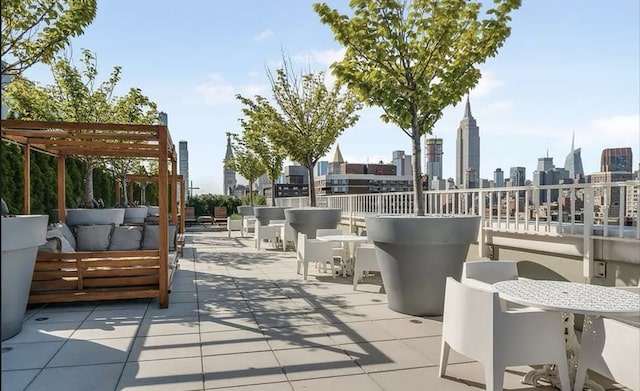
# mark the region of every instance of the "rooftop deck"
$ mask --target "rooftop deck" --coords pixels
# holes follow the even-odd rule
[[[2,343],[2,389],[14,391],[125,390],[204,390],[216,389],[273,391],[286,390],[479,390],[485,388],[482,365],[454,353],[445,379],[437,378],[442,319],[404,315],[388,310],[380,277],[369,277],[353,291],[351,278],[335,278],[312,267],[307,282],[296,271],[295,253],[266,249],[255,251],[252,238],[227,237],[227,232],[187,232],[187,244],[172,286],[169,309],[160,309],[157,300],[129,300],[49,305],[28,308],[22,333]],[[505,390],[552,390],[520,384],[520,379],[531,367],[510,367],[505,375]],[[623,389],[600,377],[592,376],[608,390]]]

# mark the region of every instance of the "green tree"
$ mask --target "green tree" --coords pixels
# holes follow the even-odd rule
[[[269,69],[268,74],[272,89],[274,106],[265,98],[258,95],[253,99],[241,99],[246,107],[242,111],[250,118],[259,118],[269,124],[263,130],[272,143],[284,149],[290,158],[307,168],[309,176],[309,194],[311,207],[316,205],[313,168],[320,159],[325,156],[340,134],[347,128],[353,126],[359,117],[355,112],[362,107],[354,93],[343,90],[339,84],[335,84],[331,89],[327,88],[324,78],[324,72],[302,74],[298,76],[293,72],[291,63],[283,59],[283,67],[276,70],[275,76]]]
[[[384,111],[381,120],[396,124],[411,138],[414,191],[414,211],[416,215],[424,215],[424,203],[422,192],[420,136],[430,134],[445,108],[460,101],[479,81],[481,74],[477,66],[496,54],[510,33],[510,12],[520,7],[520,0],[495,0],[496,6],[481,14],[482,4],[478,2],[455,0],[351,0],[352,16],[343,15],[323,3],[315,3],[313,7],[323,23],[330,27],[339,43],[347,47],[343,60],[332,64],[333,74],[369,105],[380,106]]]
[[[275,207],[276,182],[282,171],[284,159],[286,158],[286,151],[268,137],[269,129],[278,129],[278,124],[272,122],[272,116],[266,115],[259,110],[253,110],[254,106],[252,101],[239,95],[235,96],[247,107],[243,108],[243,112],[247,118],[240,120],[241,124],[244,129],[243,138],[249,148],[256,153],[265,168],[267,176],[272,181],[271,201],[271,205]]]
[[[3,74],[19,75],[26,69],[37,62],[50,63],[58,52],[69,44],[69,39],[82,34],[85,28],[91,24],[96,15],[97,7],[97,0],[2,0],[1,5],[1,53]]]
[[[43,87],[22,77],[15,78],[6,88],[7,101],[19,118],[29,120],[104,123],[120,121],[124,123],[140,123],[149,124],[158,121],[157,106],[136,88],[132,88],[125,97],[114,97],[114,90],[120,79],[121,67],[114,67],[108,79],[97,85],[97,60],[95,54],[85,48],[81,61],[84,67],[81,71],[73,66],[70,59],[61,57],[51,67],[55,82],[51,85]],[[93,178],[94,168],[102,166],[106,163],[119,174],[130,169],[132,160],[135,166],[136,159],[112,159],[105,161],[102,157],[88,156],[78,156],[77,158],[84,163],[84,204],[90,208],[94,199],[94,189]]]
[[[233,157],[224,161],[225,166],[237,172],[245,178],[249,182],[250,194],[250,205],[253,205],[253,183],[262,175],[267,171],[261,160],[254,151],[247,147],[246,140],[233,133],[228,133],[226,134],[235,141],[231,144],[233,153]]]

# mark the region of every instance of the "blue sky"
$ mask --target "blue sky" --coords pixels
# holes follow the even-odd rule
[[[122,66],[122,77],[117,94],[123,96],[130,87],[138,87],[169,115],[169,128],[174,142],[188,140],[190,176],[197,193],[221,193],[226,131],[241,132],[238,120],[242,115],[234,94],[271,96],[265,66],[275,69],[280,65],[282,49],[294,60],[296,70],[329,71],[329,63],[341,57],[342,49],[334,40],[330,30],[312,10],[313,0],[254,0],[232,1],[189,0],[178,3],[166,0],[104,0],[99,2],[97,17],[81,37],[72,40],[74,57],[78,57],[83,47],[97,53],[101,80],[106,79],[113,66]],[[494,169],[524,166],[530,179],[538,158],[550,154],[557,166],[563,166],[574,131],[576,148],[581,147],[585,173],[598,172],[601,150],[608,147],[632,147],[636,169],[640,155],[640,4],[637,0],[524,0],[521,8],[513,14],[511,35],[496,57],[480,66],[484,77],[471,93],[471,109],[480,129],[481,149],[481,178],[492,178]],[[366,108],[360,112],[361,118],[354,127],[346,130],[337,140],[345,160],[352,162],[390,162],[392,150],[411,151],[410,139],[403,132],[379,119],[380,109]],[[447,109],[433,131],[435,135],[444,139],[444,177],[454,177],[456,129],[465,109],[463,102]],[[47,84],[52,80],[48,68],[36,65],[25,73],[32,80]],[[348,12],[348,0],[326,1],[332,7]]]

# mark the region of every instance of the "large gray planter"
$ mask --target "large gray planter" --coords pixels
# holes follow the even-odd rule
[[[253,216],[254,214],[254,206],[243,205],[237,207],[238,213],[239,214],[244,217],[245,216]]]
[[[1,337],[3,341],[16,335],[21,331],[29,295],[38,247],[46,242],[48,215],[24,215],[23,216],[7,217],[2,218],[1,233]]]
[[[66,209],[66,216],[65,221],[68,226],[96,224],[111,224],[120,225],[124,223],[125,208],[110,208],[100,209],[96,208],[92,209],[76,208],[71,209]],[[53,209],[53,213],[57,216],[57,209]]]
[[[316,238],[316,229],[336,229],[340,221],[342,210],[338,208],[301,207],[303,208],[290,208],[285,211],[285,219],[290,225],[294,232],[294,241],[297,249],[297,237],[299,232],[307,234],[308,238]]]
[[[384,215],[365,216],[367,235],[373,241],[390,309],[401,313],[420,316],[437,316],[443,313],[445,287],[446,277],[460,278],[463,263],[466,259],[470,244],[477,239],[480,220],[480,216],[462,215],[399,216]]]
[[[260,223],[260,225],[268,225],[271,220],[285,220],[285,216],[284,211],[289,208],[287,207],[260,206],[254,206],[254,214],[256,218]]]
[[[124,208],[124,223],[135,223],[140,224],[144,223],[146,217],[148,213],[148,206],[140,206],[138,207],[132,207]]]

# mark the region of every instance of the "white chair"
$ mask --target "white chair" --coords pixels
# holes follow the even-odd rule
[[[279,239],[280,231],[280,227],[276,226],[260,225],[260,223],[257,219],[255,222],[254,229],[255,246],[259,250],[262,242],[266,240],[270,242],[276,247]]]
[[[242,223],[242,236],[249,236],[255,232],[254,227],[255,229],[255,224],[256,218],[253,216],[243,216]]]
[[[570,387],[565,342],[563,333],[564,327],[560,313],[551,311],[502,311],[498,293],[463,284],[448,276],[446,283],[445,302],[444,306],[439,377],[445,376],[450,348],[484,365],[486,389],[492,391],[501,391],[503,388],[505,367],[512,366],[538,364],[556,364],[561,382],[562,391],[569,391]]]
[[[517,262],[513,261],[473,261],[469,262],[464,262],[460,281],[464,284],[473,286],[482,289],[493,291],[492,284],[500,281],[513,280],[519,279],[517,266]],[[516,303],[508,302],[501,300],[504,309],[529,308]]]
[[[345,254],[347,250],[346,244],[339,242],[331,242],[333,249],[334,255],[337,257],[344,258]],[[316,229],[316,239],[318,236],[335,235],[344,235],[344,232],[340,229]]]
[[[295,232],[289,223],[285,221],[284,225],[285,226],[281,227],[281,232],[280,236],[282,241],[282,251],[286,251],[288,243],[292,243],[291,244],[295,249]]]
[[[578,366],[575,379],[574,390],[582,390],[588,368],[635,391],[640,391],[640,317],[620,318],[608,318],[591,316],[583,328]],[[630,291],[640,292],[639,288],[631,286]]]
[[[299,232],[298,234],[297,249],[297,273],[300,274],[300,267],[303,266],[303,278],[307,280],[309,262],[330,262],[332,277],[335,278],[334,264],[333,259],[333,249],[330,242],[323,241],[316,239],[308,239],[306,234]]]
[[[363,276],[363,273],[373,271],[380,271],[376,256],[375,247],[371,244],[362,244],[355,249],[355,260],[353,280],[353,289],[356,290],[357,285]]]

